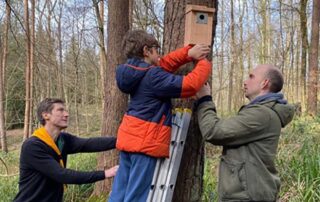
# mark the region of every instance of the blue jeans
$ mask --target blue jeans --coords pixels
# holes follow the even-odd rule
[[[120,154],[120,165],[114,180],[110,197],[108,201],[111,202],[145,202],[147,199],[149,193],[156,164],[157,158],[146,155],[139,153],[132,153],[121,151]]]

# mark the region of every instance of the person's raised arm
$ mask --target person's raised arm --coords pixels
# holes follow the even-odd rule
[[[171,52],[168,54],[162,57],[159,62],[160,66],[164,68],[166,71],[171,72],[171,73],[176,71],[180,66],[192,61],[193,60],[200,60],[204,58],[209,54],[210,50],[210,48],[206,45],[198,44],[194,46],[186,46],[184,47]]]
[[[159,97],[169,97],[173,98],[188,97],[195,95],[197,91],[201,88],[208,79],[211,73],[212,64],[206,59],[202,59],[196,63],[195,68],[188,74],[184,76],[172,74],[160,69],[154,69],[150,79],[151,85],[153,89],[154,94]]]
[[[257,109],[257,106],[252,106],[240,111],[238,115],[225,119],[220,119],[217,115],[215,105],[212,100],[210,89],[209,85],[204,85],[196,95],[198,99],[197,104],[198,117],[199,127],[202,135],[205,140],[215,145],[230,146],[245,144],[259,139],[264,137],[259,136],[257,132],[263,130],[270,119],[268,111],[262,111],[262,109]],[[264,110],[270,110],[269,108]]]

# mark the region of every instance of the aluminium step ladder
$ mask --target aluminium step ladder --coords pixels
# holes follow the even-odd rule
[[[182,156],[186,138],[191,118],[192,110],[185,108],[186,109],[176,108],[173,114],[172,121],[171,137],[170,148],[170,154],[169,158],[158,159],[148,197],[147,202],[171,202],[181,161]]]

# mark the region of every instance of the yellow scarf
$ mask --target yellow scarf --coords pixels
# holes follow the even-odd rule
[[[59,149],[52,138],[49,134],[44,127],[42,127],[38,129],[33,133],[33,135],[41,140],[54,150],[58,155],[60,159],[59,161],[60,165],[64,168],[64,163],[62,159],[61,153]]]
[[[65,168],[65,166],[62,158],[61,153],[59,149],[52,138],[49,134],[44,127],[41,127],[34,131],[33,136],[37,137],[38,138],[45,143],[50,147],[58,154],[59,158],[59,162],[61,166],[61,167]],[[66,190],[66,185],[64,185],[64,189]]]

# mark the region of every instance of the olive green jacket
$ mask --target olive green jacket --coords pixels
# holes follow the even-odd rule
[[[220,161],[218,191],[219,201],[237,202],[242,201],[276,201],[280,186],[280,180],[275,167],[275,161],[281,128],[285,126],[292,120],[294,113],[294,109],[292,105],[275,103],[275,101],[266,101],[258,104],[248,105],[241,108],[236,116],[223,120],[218,118],[215,109],[215,104],[211,101],[202,102],[198,107],[198,119],[201,132],[205,140],[215,145],[219,145],[223,146],[223,150]]]

